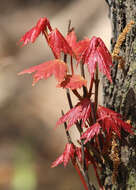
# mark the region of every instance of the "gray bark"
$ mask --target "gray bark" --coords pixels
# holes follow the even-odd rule
[[[104,78],[104,105],[122,114],[125,120],[130,120],[133,126],[136,127],[136,25],[135,23],[131,31],[127,34],[126,38],[121,47],[120,55],[122,56],[125,62],[124,72],[118,68],[118,61],[115,61],[112,70],[112,75],[113,83],[111,84]],[[111,181],[111,174],[112,166],[108,169],[103,170],[103,174],[104,182],[106,189],[125,190],[136,190],[136,136],[129,136],[123,133],[123,138],[125,138],[125,142],[122,141],[120,144],[120,149],[121,163],[118,170],[117,184],[113,185]],[[109,16],[111,20],[112,26],[112,33],[113,31],[111,42],[111,49],[113,49],[119,35],[130,20],[133,20],[136,24],[136,0],[107,0],[109,8]]]

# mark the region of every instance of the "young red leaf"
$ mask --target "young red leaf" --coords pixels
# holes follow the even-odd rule
[[[67,75],[65,78],[65,80],[61,82],[58,86],[58,87],[69,88],[72,90],[74,90],[78,88],[80,88],[84,85],[85,87],[87,82],[82,76],[78,75]]]
[[[79,61],[80,60],[80,56],[87,47],[88,47],[90,40],[89,38],[84,38],[86,39],[77,42],[77,38],[75,33],[73,29],[66,37],[66,39],[69,45],[72,49],[75,55],[77,60]]]
[[[78,58],[79,61],[82,54],[89,45],[90,43],[90,39],[88,38],[84,38],[84,40],[79,41],[74,49],[74,51]]]
[[[77,44],[77,38],[75,33],[73,29],[72,31],[67,34],[66,39],[70,47],[72,47],[73,50],[76,46]]]
[[[48,20],[46,17],[42,17],[44,18],[40,18],[35,26],[32,28],[27,32],[25,34],[20,40],[20,42],[23,42],[23,46],[27,44],[28,42],[32,42],[33,43],[40,34],[41,32],[43,33],[46,29],[47,27],[51,32],[52,30],[52,29]]]
[[[63,163],[63,156],[64,158],[63,154],[61,155],[52,163],[51,168],[53,168],[57,166],[62,163]]]
[[[52,50],[54,54],[55,58],[60,58],[61,51],[62,52],[65,54],[70,54],[72,57],[73,53],[73,52],[71,48],[64,37],[63,36],[59,31],[58,29],[54,29],[53,32],[52,30],[48,36],[48,43]]]
[[[105,131],[105,128],[107,132],[109,135],[110,130],[113,131],[120,137],[120,134],[121,128],[125,130],[125,131],[129,133],[133,133],[132,128],[132,126],[130,124],[126,123],[122,120],[122,118],[121,114],[117,113],[110,109],[106,108],[102,106],[99,106],[97,112],[98,117],[98,121],[100,121],[101,125]]]
[[[81,57],[82,59],[84,64],[87,64],[89,72],[90,72],[91,76],[92,77],[93,77],[97,64],[100,71],[101,72],[107,77],[110,82],[112,82],[110,71],[110,67],[112,66],[112,59],[111,55],[106,47],[104,43],[101,39],[94,36],[90,41],[90,43],[88,47],[86,49],[82,54]]]
[[[126,122],[125,123],[122,119],[118,118],[117,119],[117,124],[121,127],[119,128],[124,128],[122,129],[129,133],[133,134],[132,127],[131,125]]]
[[[54,75],[56,79],[60,82],[65,79],[64,78],[65,76],[67,71],[67,67],[66,63],[60,60],[56,59],[56,60],[46,62],[39,65],[34,66],[19,73],[20,74],[30,73],[28,74],[35,72],[35,74],[33,76],[33,85],[41,79],[46,79],[50,77],[52,75]]]
[[[67,129],[68,130],[72,125],[77,124],[75,123],[79,120],[82,120],[82,126],[85,124],[86,120],[90,117],[91,107],[91,101],[89,99],[85,98],[86,99],[81,100],[75,107],[70,110],[63,116],[59,119],[56,125],[59,125],[65,122],[68,122]]]
[[[84,145],[85,144],[92,139],[96,134],[97,137],[100,132],[100,129],[101,127],[99,123],[95,123],[95,124],[91,126],[82,134],[81,139],[87,139],[84,141]]]
[[[52,168],[57,166],[62,163],[63,163],[63,164],[65,168],[68,163],[70,159],[74,159],[75,147],[72,143],[67,143],[65,147],[64,151],[61,156],[60,156],[53,162],[51,166]]]

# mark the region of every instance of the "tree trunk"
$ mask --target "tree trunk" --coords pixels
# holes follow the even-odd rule
[[[124,116],[124,120],[130,120],[133,127],[136,127],[136,25],[135,23],[131,30],[127,35],[121,47],[120,51],[120,55],[124,60],[124,70],[118,68],[119,61],[114,61],[114,65],[112,71],[112,75],[113,83],[111,84],[104,79],[104,105],[120,113]],[[136,190],[136,136],[126,135],[123,131],[123,136],[126,141],[122,140],[120,144],[120,152],[121,162],[118,169],[118,175],[116,180],[116,184],[113,184],[111,178],[111,171],[112,165],[110,169],[106,169],[103,172],[103,177],[106,190],[110,189],[121,190]],[[111,49],[113,50],[115,44],[119,35],[122,31],[128,22],[129,23],[132,19],[136,24],[136,0],[106,0],[109,7],[109,16],[111,20],[112,24],[112,30]]]

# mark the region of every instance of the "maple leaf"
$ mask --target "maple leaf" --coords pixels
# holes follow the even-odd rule
[[[83,63],[83,64],[87,64],[89,72],[90,72],[91,76],[92,77],[93,77],[97,64],[100,71],[101,72],[107,77],[110,82],[112,82],[110,71],[110,67],[112,66],[112,59],[111,55],[106,47],[104,43],[100,38],[93,36],[91,40],[89,45],[82,54],[81,56]]]
[[[132,128],[133,127],[129,124],[123,121],[122,118],[121,114],[117,113],[112,110],[99,105],[97,112],[98,117],[98,121],[100,121],[100,123],[104,130],[106,129],[106,130],[109,135],[110,130],[114,131],[120,138],[120,134],[121,128],[125,130],[125,131],[129,133],[133,133]]]
[[[90,40],[89,38],[84,38],[86,39],[77,42],[77,38],[75,33],[73,29],[66,37],[66,39],[69,45],[72,49],[75,55],[77,60],[79,61],[80,60],[80,56],[87,47],[88,47]]]
[[[80,138],[81,139],[87,139],[84,141],[84,145],[85,144],[93,138],[94,136],[99,134],[100,133],[100,129],[101,127],[99,123],[96,123],[94,124],[87,129],[82,135]]]
[[[31,74],[31,73],[35,72],[35,74],[33,76],[33,85],[41,79],[46,79],[50,77],[52,75],[54,75],[56,79],[60,82],[63,81],[67,71],[67,67],[66,63],[58,59],[50,61],[34,66],[30,67],[30,68],[23,71],[19,73],[19,75],[27,73]]]
[[[46,29],[47,27],[51,32],[52,30],[52,29],[48,20],[46,17],[42,17],[44,18],[40,18],[35,26],[32,28],[27,32],[25,34],[20,40],[20,42],[23,42],[23,46],[29,43],[29,42],[33,42],[31,43],[35,42],[36,38],[40,35],[41,31],[43,33]]]
[[[56,124],[57,126],[65,122],[68,122],[67,126],[67,130],[79,120],[82,120],[82,127],[85,124],[86,120],[90,117],[91,107],[91,102],[88,98],[84,98],[86,99],[81,100],[75,107],[70,110],[58,120],[57,124]]]
[[[63,163],[63,164],[65,168],[68,163],[70,159],[74,159],[75,147],[72,143],[67,143],[65,147],[64,152],[52,163],[51,167],[53,168],[57,166],[62,163]]]
[[[72,90],[79,88],[80,88],[84,85],[85,87],[87,82],[82,76],[78,75],[68,75],[64,78],[66,79],[60,83],[57,87],[70,88]]]
[[[58,58],[60,58],[61,51],[62,52],[65,54],[70,54],[72,57],[73,53],[73,52],[71,48],[64,37],[63,36],[59,31],[58,29],[53,29],[55,30],[52,30],[48,36],[48,43],[51,48],[53,52],[55,57]]]
[[[74,48],[77,44],[77,38],[75,33],[73,29],[72,31],[67,34],[66,39],[68,43],[70,46],[70,48],[71,46],[73,50]]]

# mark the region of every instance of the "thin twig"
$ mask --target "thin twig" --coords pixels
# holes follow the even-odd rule
[[[71,98],[69,89],[66,89],[66,94],[68,101],[70,109],[74,108],[73,107],[73,106]],[[79,123],[78,121],[76,124],[76,126],[80,134],[82,133],[82,129],[80,124]]]
[[[67,124],[68,123],[64,122],[64,125],[67,138],[69,143],[72,143],[71,137],[68,130],[67,129]],[[61,113],[63,117],[64,115],[64,113],[62,109]]]
[[[76,170],[78,174],[83,185],[85,189],[85,190],[89,190],[85,180],[80,170],[80,169],[75,161],[72,160],[72,163]],[[69,143],[72,143],[71,137],[68,130],[67,129],[67,124],[65,121],[64,125],[67,138]],[[63,116],[64,114],[63,109],[61,112]]]
[[[85,189],[86,190],[88,190],[88,188],[85,180],[80,170],[80,169],[75,161],[72,161],[72,163],[76,170],[78,174],[83,185]],[[68,130],[67,129],[67,124],[65,121],[64,125],[67,138],[69,143],[72,143],[71,137]],[[63,116],[64,114],[63,109],[61,112]]]
[[[92,94],[92,90],[94,81],[94,75],[91,79],[89,90],[88,95],[89,99],[90,98]]]
[[[95,162],[92,156],[91,155],[91,160],[93,165],[96,177],[100,188],[100,190],[104,190],[100,180],[99,175],[97,171],[97,167]]]
[[[68,23],[68,27],[67,34],[71,32],[74,28],[72,27],[71,29],[71,22],[72,24],[71,20],[71,18]]]
[[[69,89],[66,89],[66,94],[68,101],[70,109],[74,108],[73,107],[72,101],[71,98]]]
[[[78,122],[77,121],[76,126],[80,134],[80,137],[81,135],[83,131],[83,130],[80,123]]]
[[[81,76],[85,79],[84,65],[80,62],[80,64]],[[88,93],[87,87],[83,86],[83,97],[86,97]]]
[[[89,180],[89,177],[86,165],[85,156],[84,149],[84,145],[82,140],[81,139],[81,143],[82,157],[82,165],[84,173],[84,177],[88,188],[88,190],[92,190]]]
[[[99,85],[98,72],[98,65],[96,65],[95,79],[95,115],[97,111],[98,99],[98,89]]]
[[[72,91],[77,98],[78,96],[79,101],[80,99],[81,101],[82,97],[78,92],[77,90],[72,90]]]
[[[96,123],[96,116],[94,106],[92,102],[91,102],[90,106],[91,104],[91,115],[93,124]]]
[[[86,182],[84,178],[78,165],[73,163],[74,166],[78,174],[83,185],[85,189],[85,190],[89,190],[88,189]]]
[[[71,98],[69,89],[66,89],[66,94],[68,101],[68,103],[71,110],[73,108],[72,99]],[[82,133],[82,128],[81,128],[79,123],[77,121],[76,126],[80,134]],[[64,54],[64,62],[67,62],[67,56],[68,55]],[[83,98],[78,94],[77,93],[79,92],[76,92],[76,96],[80,99]],[[76,91],[72,92],[75,93],[75,92]]]
[[[91,113],[93,124],[96,123],[96,110],[97,112],[96,107],[95,109],[92,103],[91,104]],[[101,150],[98,136],[97,135],[96,140],[98,147],[100,154],[101,152]]]
[[[80,65],[81,77],[82,75],[85,79],[85,77],[84,64],[82,62],[81,60]]]
[[[71,71],[72,75],[74,75],[74,71],[73,64],[73,59],[71,55],[70,61],[71,67]]]
[[[67,63],[67,54],[64,54],[64,62]]]
[[[83,178],[85,175],[85,173],[79,161],[77,159],[77,163],[78,167],[82,173]],[[87,190],[96,190],[95,186],[92,184],[90,184],[90,188],[92,189],[88,189],[88,188],[87,186]],[[85,179],[83,180],[85,181]],[[85,182],[85,183],[86,183],[87,182]]]

